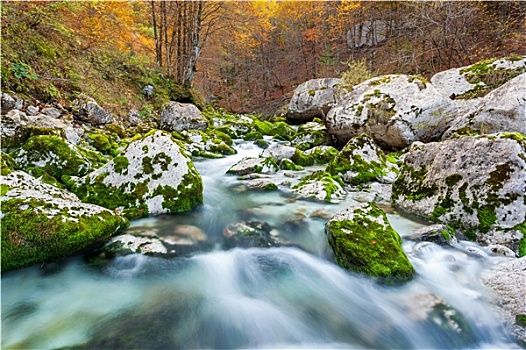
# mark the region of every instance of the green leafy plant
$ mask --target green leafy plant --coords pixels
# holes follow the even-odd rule
[[[369,69],[365,60],[365,59],[357,61],[352,61],[342,62],[348,65],[347,70],[342,73],[342,79],[344,80],[345,84],[353,86],[361,83],[362,82],[372,78],[375,75],[374,72]]]

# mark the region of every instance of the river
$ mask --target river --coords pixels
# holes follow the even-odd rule
[[[82,256],[75,256],[57,263],[31,267],[3,274],[1,280],[2,302],[2,349],[57,349],[64,348],[93,349],[250,348],[437,349],[456,348],[501,349],[518,347],[501,323],[491,302],[495,295],[481,283],[480,274],[494,264],[508,258],[494,255],[474,243],[463,241],[454,246],[442,246],[412,239],[415,229],[426,225],[391,213],[388,217],[393,227],[403,238],[403,247],[418,273],[413,280],[401,285],[382,285],[369,278],[342,270],[335,264],[324,232],[325,218],[356,202],[356,193],[349,193],[345,201],[335,204],[293,199],[285,185],[278,191],[255,191],[247,189],[247,182],[225,172],[244,156],[256,156],[262,150],[247,141],[236,144],[238,154],[220,159],[199,160],[194,163],[204,180],[204,205],[190,213],[153,217],[133,221],[130,229],[153,229],[160,235],[170,235],[175,225],[195,225],[207,234],[211,249],[183,257],[169,259],[139,255],[131,255],[95,262]],[[241,220],[266,221],[278,231],[285,246],[267,249],[221,249],[221,232],[226,225]],[[290,172],[281,171],[270,178],[277,184],[297,182],[301,176],[321,167],[309,167],[291,177]]]

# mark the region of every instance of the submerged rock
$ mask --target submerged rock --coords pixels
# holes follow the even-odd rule
[[[344,80],[335,78],[325,78],[321,79],[312,79],[298,86],[295,90],[287,111],[287,119],[295,123],[311,122],[314,118],[323,118],[330,109],[347,91],[344,87]]]
[[[435,243],[439,245],[448,245],[452,246],[458,244],[458,240],[456,239],[454,229],[446,225],[436,224],[437,225],[426,226],[419,229],[415,231],[415,236],[416,234],[418,240]]]
[[[365,203],[350,207],[332,216],[325,228],[329,242],[334,252],[338,265],[352,271],[381,278],[387,282],[395,282],[411,279],[415,271],[402,248],[402,241],[399,235],[391,226],[384,212],[373,204]]]
[[[333,176],[337,175],[345,182],[354,185],[389,178],[395,179],[396,175],[396,169],[394,164],[388,163],[386,157],[381,149],[377,146],[372,138],[364,134],[350,139],[344,147],[332,161],[330,161],[326,169]],[[390,177],[385,176],[392,172]]]
[[[365,133],[372,137],[380,147],[392,149],[402,149],[416,141],[428,142],[439,139],[448,126],[455,111],[455,107],[450,99],[442,95],[430,84],[422,78],[416,76],[396,75],[389,75],[368,80],[358,85],[329,111],[325,119],[325,123],[329,132],[340,145],[344,145],[353,137]]]
[[[102,205],[111,209],[124,208],[130,217],[188,211],[203,203],[203,186],[202,179],[189,158],[174,139],[167,133],[160,131],[152,131],[141,139],[133,142],[119,155],[102,167],[82,178],[78,179],[78,183],[73,184],[73,190],[85,201]]]
[[[256,221],[247,221],[240,222],[229,224],[223,231],[224,244],[228,250],[235,247],[248,248],[264,248],[275,247],[279,245],[276,240],[272,237],[271,232],[272,228],[268,223]]]
[[[208,120],[204,117],[196,106],[192,104],[188,104],[171,101],[163,107],[160,119],[161,125],[161,129],[169,131],[198,130],[205,130],[208,126]]]
[[[328,202],[329,203],[340,203],[345,197],[347,193],[343,188],[344,184],[338,178],[334,178],[328,173],[324,171],[317,171],[300,179],[300,182],[292,187],[292,191],[295,196],[300,199],[311,199]]]
[[[404,157],[399,175],[393,185],[392,202],[401,210],[424,218],[449,225],[460,231],[468,238],[483,244],[501,244],[507,246],[521,256],[526,254],[526,189],[526,136],[519,134],[497,134],[478,137],[468,137],[427,144],[414,143]]]
[[[51,262],[85,250],[103,242],[119,229],[127,226],[127,221],[114,212],[97,205],[82,203],[75,195],[46,184],[23,172],[17,171],[2,177],[2,196],[0,197],[2,217],[1,234],[2,245],[1,256],[1,271],[6,271],[24,267],[36,263]]]

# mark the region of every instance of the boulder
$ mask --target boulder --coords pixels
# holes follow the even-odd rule
[[[491,269],[484,272],[482,276],[482,280],[485,285],[493,289],[497,295],[495,302],[500,308],[502,318],[510,327],[514,335],[524,344],[526,344],[526,294],[524,284],[526,277],[526,256],[518,259],[514,258],[504,260],[500,264],[494,265]]]
[[[244,248],[266,248],[275,247],[279,245],[271,234],[272,228],[268,223],[256,221],[242,221],[230,224],[223,230],[224,245],[229,249],[237,247]]]
[[[334,252],[338,265],[349,270],[380,278],[387,282],[396,282],[410,279],[416,272],[402,249],[402,241],[399,235],[391,226],[385,213],[375,205],[370,203],[364,203],[352,206],[332,216],[326,225],[325,230],[328,236],[328,241]]]
[[[15,102],[16,104],[15,98],[14,98],[10,95],[4,92],[2,93],[1,94],[1,101],[0,105],[1,109],[1,114],[4,115],[8,113],[10,111],[15,108]]]
[[[405,212],[448,225],[460,231],[468,238],[483,244],[500,244],[508,247],[520,255],[526,255],[526,138],[523,134],[510,133],[473,137],[467,137],[426,144],[418,143],[413,144],[405,155],[397,178],[393,185],[392,199],[395,206]]]
[[[76,183],[72,184],[73,191],[84,201],[102,205],[110,209],[124,208],[130,217],[188,211],[203,203],[203,184],[200,176],[190,159],[175,140],[168,133],[157,130],[153,130],[142,138],[129,144],[123,152],[100,168],[82,178],[78,178]]]
[[[314,158],[315,163],[322,164],[326,164],[333,160],[337,156],[339,152],[337,149],[331,146],[316,146],[310,149],[309,149],[304,152],[305,155]]]
[[[322,124],[317,122],[309,122],[299,126],[297,134],[291,139],[290,144],[299,149],[304,151],[312,148],[318,146],[331,146],[331,138],[328,132],[326,127]]]
[[[430,84],[424,79],[417,76],[397,75],[388,75],[368,80],[354,87],[354,90],[341,99],[327,114],[325,121],[328,131],[339,145],[344,145],[353,137],[365,133],[372,137],[380,147],[391,149],[403,149],[415,141],[428,142],[439,139],[447,128],[456,110],[455,106],[449,98],[442,95]]]
[[[6,271],[24,267],[36,263],[50,262],[85,250],[103,242],[119,229],[127,226],[127,221],[114,212],[97,205],[82,203],[75,195],[46,184],[23,172],[16,171],[2,177],[2,195],[0,199],[2,216],[1,235],[2,244],[1,257],[1,270]]]
[[[90,125],[102,125],[112,123],[114,119],[113,115],[109,112],[105,110],[92,98],[86,95],[81,93],[77,97],[72,103],[73,109],[73,116],[79,120],[92,124]]]
[[[446,225],[440,224],[437,224],[429,226],[425,226],[416,230],[414,233],[419,241],[430,242],[440,245],[448,245],[453,246],[459,243],[456,238],[454,229]]]
[[[395,179],[397,170],[395,164],[388,162],[384,152],[377,146],[372,138],[364,134],[351,138],[344,147],[333,160],[331,160],[327,166],[326,171],[334,176],[339,176],[343,181],[352,185],[356,185],[373,181],[382,180],[390,182]]]
[[[315,118],[323,118],[325,115],[338,101],[347,91],[344,87],[344,80],[336,78],[325,78],[321,79],[312,79],[298,86],[295,90],[291,99],[287,113],[287,119],[292,122],[297,124],[311,121]]]
[[[172,101],[163,106],[160,118],[161,123],[160,128],[164,130],[170,131],[197,130],[205,130],[208,126],[208,120],[204,117],[196,106],[192,104]]]
[[[469,66],[451,69],[435,74],[430,80],[435,89],[441,94],[455,100],[469,100],[481,97],[522,73],[526,67],[526,57],[519,56],[515,58],[493,59],[485,60]]]
[[[489,134],[501,132],[518,132],[526,135],[526,73],[523,73],[494,90],[479,100],[479,102],[470,110],[456,119],[444,134],[443,138],[446,139],[456,135],[469,134]]]
[[[226,173],[240,175],[245,175],[253,173],[261,173],[265,174],[274,173],[278,171],[279,167],[273,158],[257,158],[245,157],[228,169]]]
[[[221,158],[227,155],[232,155],[238,153],[235,149],[231,147],[232,143],[232,139],[228,135],[214,129],[205,131],[196,130],[182,131],[181,135],[185,137],[185,150],[193,156],[199,156],[207,158]]]
[[[41,135],[31,137],[22,147],[11,153],[12,156],[19,168],[35,176],[39,176],[44,172],[58,179],[63,175],[80,176],[84,176],[91,170],[92,166],[89,160],[79,151],[78,147],[69,143],[60,137],[52,135]]]
[[[333,177],[328,173],[324,171],[317,171],[300,179],[299,183],[292,187],[292,191],[295,196],[300,199],[310,199],[332,203],[339,203],[346,197],[346,192],[343,187],[345,185],[338,179]]]

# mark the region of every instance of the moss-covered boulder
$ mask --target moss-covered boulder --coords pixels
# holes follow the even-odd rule
[[[338,177],[333,177],[328,173],[324,171],[317,171],[300,179],[299,183],[298,183],[292,187],[292,192],[297,198],[304,199],[309,199],[322,201],[330,203],[340,203],[345,197],[347,193],[343,188],[344,184]]]
[[[404,156],[399,175],[393,185],[392,201],[394,205],[403,211],[431,220],[449,225],[460,231],[468,238],[483,244],[500,244],[508,247],[521,256],[526,254],[526,136],[518,133],[509,133],[447,140],[442,142],[425,144],[417,143],[411,146],[408,153]]]
[[[395,75],[388,75],[368,80],[358,85],[332,108],[327,114],[325,121],[328,131],[339,145],[344,145],[353,137],[365,133],[372,137],[380,147],[390,149],[403,149],[415,141],[429,142],[439,139],[456,113],[456,107],[449,98],[440,94],[429,82],[419,76]]]
[[[326,225],[325,229],[328,236],[329,243],[335,254],[336,260],[339,266],[360,273],[380,278],[387,282],[393,282],[411,279],[415,272],[413,267],[402,249],[402,242],[400,236],[391,226],[384,212],[373,204],[365,203],[350,207],[334,215]]]
[[[1,194],[0,198],[2,215],[1,236],[1,270],[6,271],[20,268],[37,263],[50,262],[85,250],[102,243],[119,229],[127,226],[127,221],[114,212],[93,204],[82,203],[75,195],[46,184],[23,172],[16,171],[2,177]]]
[[[257,158],[245,157],[228,169],[227,173],[231,174],[240,175],[245,175],[253,173],[261,173],[265,174],[274,173],[278,171],[279,167],[275,160],[271,157],[263,158]]]
[[[83,176],[91,170],[92,166],[91,162],[82,154],[78,147],[65,141],[62,137],[51,135],[42,135],[32,137],[19,149],[10,154],[21,169],[36,176],[40,176],[44,172],[59,180],[63,175],[76,176]]]
[[[326,171],[332,175],[338,175],[343,181],[352,185],[356,185],[373,181],[393,182],[395,178],[397,170],[395,164],[388,162],[384,152],[377,146],[372,138],[364,134],[349,140],[336,157],[331,160],[327,166]]]
[[[430,79],[431,83],[439,93],[456,101],[461,100],[469,100],[485,96],[491,91],[499,87],[519,75],[525,72],[526,66],[526,57],[522,56],[517,56],[499,59],[496,58],[484,60],[468,66],[450,69],[436,74]]]
[[[294,137],[296,135],[296,131],[292,127],[286,123],[282,121],[274,122],[264,121],[254,118],[252,126],[258,132],[262,135],[272,136],[276,139],[280,140],[287,141]]]
[[[191,161],[177,141],[173,139],[171,135],[165,132],[153,130],[142,138],[129,144],[123,152],[102,167],[82,178],[72,180],[72,189],[83,201],[98,204],[110,209],[124,208],[130,217],[180,212],[191,210],[203,202],[203,186],[202,179]]]
[[[330,146],[331,142],[331,138],[324,124],[317,122],[309,122],[299,126],[297,134],[291,139],[290,144],[299,149],[304,151],[312,148],[316,146]]]
[[[199,156],[207,158],[221,158],[227,155],[232,155],[238,152],[231,146],[233,142],[231,137],[227,134],[219,130],[213,129],[207,129],[206,131],[194,130],[181,132],[181,134],[184,138],[185,144],[185,150],[193,156]]]

